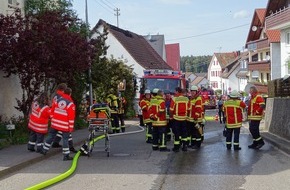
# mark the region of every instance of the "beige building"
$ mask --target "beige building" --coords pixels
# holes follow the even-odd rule
[[[12,117],[17,117],[22,115],[23,114],[14,108],[18,105],[17,104],[16,99],[21,99],[22,95],[22,92],[18,77],[14,75],[8,78],[3,78],[4,74],[1,70],[0,73],[0,87],[1,91],[0,98],[0,117],[5,120],[6,120]],[[0,14],[9,15],[14,14],[16,7],[20,8],[23,13],[24,4],[24,0],[1,0],[0,3]]]

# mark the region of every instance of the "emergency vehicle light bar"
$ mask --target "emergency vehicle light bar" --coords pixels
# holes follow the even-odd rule
[[[151,69],[147,70],[144,70],[144,75],[177,75],[181,73],[179,71],[167,70],[166,69],[162,70],[158,69],[154,70],[155,69]]]

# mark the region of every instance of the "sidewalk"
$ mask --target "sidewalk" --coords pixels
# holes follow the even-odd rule
[[[0,179],[12,173],[28,166],[36,163],[48,158],[57,154],[62,154],[62,149],[60,148],[51,148],[49,151],[45,156],[38,153],[33,152],[29,152],[27,149],[27,144],[22,144],[24,145],[12,145],[6,148],[0,150]],[[81,145],[83,145],[83,144],[88,137],[89,133],[88,129],[80,129],[82,130],[77,130],[72,133],[74,146],[77,150],[79,150]],[[129,126],[132,125],[139,125],[138,120],[125,120],[125,124]]]

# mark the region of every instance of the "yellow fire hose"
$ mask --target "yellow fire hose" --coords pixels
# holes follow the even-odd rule
[[[57,183],[65,179],[71,175],[72,174],[73,174],[77,166],[78,159],[81,153],[79,150],[74,157],[70,169],[63,173],[55,177],[48,180],[35,185],[27,188],[24,190],[37,190],[42,189]],[[104,136],[106,135],[101,135],[90,141],[90,145],[106,137]]]

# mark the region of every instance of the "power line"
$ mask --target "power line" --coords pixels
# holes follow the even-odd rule
[[[114,12],[113,12],[102,4],[96,0],[93,0],[105,9],[112,14],[114,14]]]
[[[250,25],[248,24],[244,24],[242,25],[241,25],[225,29],[219,30],[212,32],[202,34],[185,37],[181,38],[170,39],[166,41],[169,41],[180,40],[192,38],[203,36],[209,35],[222,32],[238,28]]]
[[[111,7],[111,9],[118,8],[112,3],[107,0],[105,0],[106,2],[109,3],[110,5],[112,5],[110,6]],[[105,2],[103,0],[100,1]],[[108,4],[107,6],[109,6]],[[111,6],[113,6],[113,8]]]
[[[101,2],[105,5],[110,9],[114,10],[114,8],[102,0],[99,1]]]

